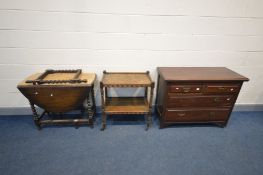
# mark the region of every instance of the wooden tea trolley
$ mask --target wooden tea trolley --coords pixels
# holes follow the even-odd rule
[[[43,125],[52,124],[74,124],[77,126],[81,124],[90,124],[91,127],[93,127],[93,119],[95,112],[94,83],[96,78],[96,74],[92,73],[84,73],[79,69],[77,70],[47,70],[43,73],[37,73],[32,75],[23,81],[19,83],[17,87],[25,97],[29,100],[32,111],[33,112],[35,125],[40,129]],[[62,114],[74,110],[81,110],[83,117],[71,119],[67,119],[62,116]],[[45,110],[43,112],[40,116],[35,109],[35,104],[41,108]],[[60,114],[60,119],[54,119],[55,114]]]
[[[150,127],[152,118],[151,116],[152,106],[153,91],[154,87],[154,83],[151,78],[148,71],[143,73],[127,72],[108,72],[104,71],[102,80],[100,83],[101,92],[102,106],[102,126],[101,130],[104,130],[106,127],[106,119],[107,119],[106,115],[117,114],[146,114],[146,131]],[[142,87],[145,89],[144,96],[140,97],[108,97],[108,88],[129,88],[131,87],[137,88]]]

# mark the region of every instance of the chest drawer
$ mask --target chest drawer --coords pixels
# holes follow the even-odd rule
[[[170,94],[168,95],[167,106],[168,108],[187,107],[228,107],[233,105],[235,101],[236,96],[232,95],[211,96],[177,96],[174,94]]]
[[[173,93],[201,93],[202,91],[203,86],[201,85],[184,85],[170,84],[172,85],[168,85],[168,92]]]
[[[166,112],[165,117],[165,121],[170,122],[193,122],[212,121],[223,121],[227,119],[229,115],[230,111],[229,109],[225,109],[207,110],[172,110],[168,109]]]
[[[210,94],[221,93],[235,93],[239,92],[240,88],[240,85],[236,84],[206,84],[208,85],[204,85],[204,93]]]

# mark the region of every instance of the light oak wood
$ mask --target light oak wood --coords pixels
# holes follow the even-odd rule
[[[87,82],[83,82],[74,84],[70,83],[52,84],[40,84],[44,87],[45,86],[59,86],[63,85],[70,86],[90,86],[95,83],[94,82],[96,79],[96,74],[94,73],[82,73],[79,77],[80,79],[84,79],[88,81]],[[45,79],[46,80],[58,80],[56,79],[63,80],[68,80],[72,78],[74,74],[60,73],[55,73],[57,74],[52,74],[47,76]],[[32,84],[34,83],[26,83],[26,81],[30,80],[34,80],[42,74],[43,73],[36,73],[32,75],[31,75],[22,81],[18,84],[18,87],[22,87],[26,86],[27,87],[32,86],[36,87]]]
[[[151,78],[149,75],[149,73],[139,73],[141,72],[135,73],[123,73],[109,72],[105,72],[103,75],[102,81],[101,81],[105,87],[116,86],[120,87],[125,86],[129,86],[136,87],[134,86],[140,87],[147,86],[151,86],[152,82]]]
[[[138,113],[144,114],[149,112],[149,105],[147,99],[146,99],[143,97],[113,97],[111,98],[107,98],[106,100],[105,111],[106,115],[107,113],[112,114],[123,114],[132,113],[132,114],[136,113],[140,114]]]
[[[100,83],[102,108],[102,130],[106,129],[106,123],[107,115],[116,114],[146,114],[146,131],[150,127],[151,123],[152,100],[153,96],[154,83],[151,78],[148,71],[143,73],[141,72],[108,72],[104,71],[102,79]],[[107,92],[109,88],[113,88],[115,87],[127,88],[130,87],[144,87],[145,90],[144,97],[109,97]],[[150,87],[150,92],[149,90]]]

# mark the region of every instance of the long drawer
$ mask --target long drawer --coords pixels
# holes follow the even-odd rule
[[[172,93],[168,94],[167,105],[168,108],[187,107],[228,107],[233,105],[235,101],[236,97],[235,95],[212,95],[194,96],[179,96],[175,94],[170,94]]]
[[[230,112],[230,109],[198,109],[194,110],[190,109],[188,110],[184,109],[182,110],[176,109],[178,110],[167,109],[165,113],[165,121],[168,122],[192,122],[219,121],[223,121],[227,120],[228,117]]]

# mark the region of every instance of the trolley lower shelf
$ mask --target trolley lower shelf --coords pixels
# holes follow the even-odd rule
[[[106,97],[105,109],[105,113],[110,114],[144,114],[149,113],[150,107],[149,109],[149,104],[146,98],[144,97],[108,97],[107,99]]]

